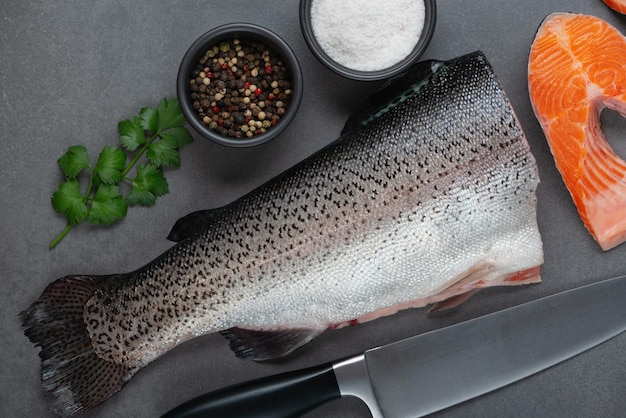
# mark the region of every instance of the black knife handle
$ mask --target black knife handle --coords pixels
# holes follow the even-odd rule
[[[267,377],[235,385],[200,396],[178,406],[165,414],[161,418],[170,418],[253,417],[267,417],[278,418],[297,417],[327,402],[341,397],[340,392],[331,362],[322,365]]]

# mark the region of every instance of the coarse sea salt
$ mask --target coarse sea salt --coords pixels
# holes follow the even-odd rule
[[[311,4],[311,23],[314,35],[319,45],[329,57],[344,67],[360,71],[379,71],[395,65],[409,55],[420,38],[425,20],[425,6],[423,0],[313,0]]]

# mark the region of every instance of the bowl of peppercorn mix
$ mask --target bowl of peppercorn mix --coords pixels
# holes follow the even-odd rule
[[[303,80],[299,64],[295,55],[286,42],[268,29],[248,23],[231,23],[213,29],[199,37],[191,46],[184,56],[179,69],[177,81],[177,93],[182,111],[189,124],[201,135],[219,144],[234,147],[246,147],[258,145],[268,141],[282,132],[295,116],[301,101]]]

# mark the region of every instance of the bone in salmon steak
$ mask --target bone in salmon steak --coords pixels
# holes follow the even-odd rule
[[[530,51],[528,70],[529,93],[534,112],[544,132],[560,173],[584,224],[604,251],[613,248],[626,240],[626,162],[614,152],[602,132],[600,124],[600,113],[606,106],[626,117],[626,38],[615,28],[597,17],[582,14],[554,13],[546,18],[538,30]]]

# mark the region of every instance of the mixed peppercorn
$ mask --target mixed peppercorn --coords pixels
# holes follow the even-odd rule
[[[264,44],[258,41],[233,39],[211,47],[199,60],[192,72],[190,87],[193,106],[204,124],[221,135],[238,138],[249,138],[265,132],[278,123],[288,107],[292,95],[290,73],[280,57]]]

